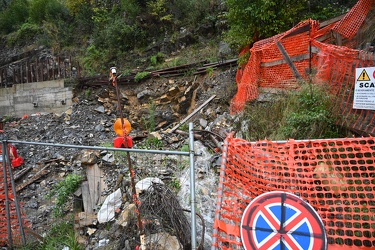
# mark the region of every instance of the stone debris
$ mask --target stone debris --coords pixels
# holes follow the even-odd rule
[[[53,209],[53,201],[46,203],[45,198],[55,184],[62,180],[71,172],[85,177],[80,188],[74,195],[74,208],[68,207],[64,208],[65,213],[75,211],[75,223],[79,241],[87,246],[87,249],[96,249],[111,246],[115,249],[133,249],[132,238],[126,238],[120,233],[131,225],[136,213],[130,189],[129,173],[126,167],[118,168],[116,152],[104,150],[100,151],[85,150],[68,147],[58,147],[21,144],[15,144],[19,155],[24,158],[25,164],[15,170],[17,191],[21,201],[25,203],[24,209],[28,219],[32,221],[32,232],[46,232]],[[188,134],[186,128],[189,121],[194,122],[194,130],[205,130],[217,134],[214,141],[208,132],[194,132],[195,140],[200,140],[202,145],[214,152],[228,133],[233,130],[234,117],[227,113],[230,98],[229,90],[234,83],[235,68],[210,77],[171,79],[149,79],[146,83],[135,86],[121,86],[121,102],[125,116],[133,126],[130,135],[133,139],[135,148],[143,148],[142,143],[149,141],[159,141],[164,150],[180,150],[187,145]],[[58,144],[66,145],[112,147],[113,140],[116,136],[112,126],[119,116],[117,108],[118,105],[114,88],[108,85],[99,87],[74,90],[73,105],[61,114],[47,113],[29,114],[23,119],[13,118],[5,123],[3,137],[12,140]],[[166,163],[167,169],[160,168],[161,160],[156,156],[150,159],[136,159],[131,156],[131,161],[137,164],[137,173],[158,177],[157,184],[174,180],[176,161],[171,158]],[[177,238],[162,232],[146,236],[147,244],[158,245],[152,239],[164,239],[169,248],[159,246],[154,249],[177,249],[181,246]],[[98,215],[103,203],[115,190],[121,190],[121,200],[123,205],[119,205],[109,213],[108,208],[104,214],[111,215],[106,218]],[[217,96],[184,123],[179,123],[213,95]],[[198,178],[203,180],[210,170],[205,166],[198,166]],[[110,220],[117,221],[108,229],[97,226],[101,223],[105,223]],[[219,156],[213,160],[207,160],[211,156],[206,156],[206,163],[218,162]],[[213,215],[213,212],[206,206],[203,211]],[[170,128],[178,124],[179,128],[171,133]],[[202,194],[210,195],[210,191],[201,189]],[[126,234],[137,235],[135,231]],[[149,123],[152,119],[154,124]]]

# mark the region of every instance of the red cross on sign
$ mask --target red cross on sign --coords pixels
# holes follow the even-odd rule
[[[246,250],[276,250],[280,249],[291,250],[327,250],[327,241],[326,234],[322,220],[314,209],[314,208],[294,194],[277,191],[266,193],[261,195],[252,200],[244,212],[241,222],[241,236],[243,245]]]

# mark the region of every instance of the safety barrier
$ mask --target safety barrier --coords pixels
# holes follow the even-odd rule
[[[340,246],[344,249],[375,249],[375,138],[353,138],[300,141],[291,140],[282,142],[262,141],[251,143],[241,139],[234,138],[230,135],[225,141],[220,174],[220,183],[215,220],[213,249],[243,249],[240,232],[240,223],[245,209],[251,200],[262,194],[272,191],[281,191],[295,194],[307,202],[317,211],[323,222],[328,240],[328,250]]]
[[[8,235],[12,235],[11,239],[14,244],[22,244],[22,237],[24,234],[23,229],[26,227],[30,227],[30,222],[22,212],[21,203],[18,203],[16,199],[12,190],[11,180],[9,175],[8,166],[4,167],[3,163],[1,161],[0,165],[1,169],[0,180],[0,247],[6,245],[9,239]],[[6,170],[6,178],[4,178],[4,173]]]
[[[293,28],[281,34],[256,42],[251,49],[243,50],[241,54],[250,51],[250,58],[244,67],[238,70],[236,77],[238,88],[237,93],[231,101],[231,112],[236,113],[242,111],[246,103],[256,99],[259,93],[258,88],[272,88],[289,90],[299,88],[299,81],[312,81],[310,82],[329,84],[337,97],[336,101],[341,108],[340,112],[346,121],[342,124],[352,129],[375,136],[375,128],[372,124],[375,118],[375,113],[370,110],[355,110],[351,108],[353,101],[353,92],[355,81],[355,67],[375,67],[375,56],[373,52],[353,49],[359,47],[356,37],[360,34],[365,19],[370,10],[374,8],[375,0],[361,0],[342,18],[320,23],[313,20],[305,20]]]
[[[159,241],[165,240],[162,233],[158,234],[162,229],[169,233],[178,237],[179,242],[184,245],[190,245],[195,248],[196,242],[196,225],[205,227],[202,219],[197,225],[195,219],[196,215],[195,208],[187,209],[182,209],[173,191],[183,189],[182,199],[184,203],[195,203],[195,187],[199,188],[202,184],[195,180],[194,156],[200,156],[194,153],[194,143],[191,123],[189,134],[189,152],[130,148],[116,148],[19,141],[6,140],[2,144],[12,143],[19,147],[32,147],[34,152],[44,153],[46,146],[50,148],[51,158],[55,153],[56,148],[64,148],[70,153],[86,159],[85,163],[76,165],[69,169],[65,168],[64,159],[54,158],[40,162],[33,168],[28,166],[28,178],[16,184],[15,178],[12,170],[7,166],[7,177],[0,171],[0,246],[19,246],[45,240],[40,235],[48,235],[55,224],[61,220],[74,224],[75,229],[80,229],[100,223],[105,223],[115,218],[115,212],[121,211],[117,200],[127,200],[137,205],[136,213],[142,216],[142,222],[147,221],[145,225],[138,224],[138,228],[145,227],[140,231],[147,237],[142,241],[132,235],[125,235],[133,249],[142,244],[155,244]],[[48,195],[69,175],[77,172],[84,179],[78,192],[64,204],[59,203],[59,199]],[[24,200],[17,201],[17,197],[32,184],[39,186],[39,182],[48,176],[50,180],[38,195],[40,201],[36,202],[29,201],[30,197],[23,195]],[[148,194],[150,188],[146,181],[140,182],[155,177],[166,185],[162,185],[156,181],[148,181],[158,189]],[[119,225],[127,225],[137,227],[135,222],[125,220],[117,213]],[[133,188],[134,183],[124,185],[126,175],[134,175],[138,182]],[[145,191],[142,195],[132,194],[133,201],[129,196],[131,191],[136,192],[134,188]],[[107,152],[103,159],[88,163],[92,159],[96,159],[100,152]],[[90,235],[79,236],[77,241],[87,243]],[[73,209],[75,217],[61,217]],[[110,171],[104,171],[100,166],[107,164],[111,165]],[[117,197],[116,204],[109,198]],[[190,187],[190,193],[185,191],[186,187]],[[130,209],[124,206],[125,214]],[[22,209],[21,202],[27,203]],[[202,245],[204,241],[203,235],[200,240]],[[106,176],[108,172],[117,174]],[[190,223],[186,216],[191,215]],[[117,183],[113,176],[118,176]],[[118,197],[123,191],[123,198]],[[39,222],[31,225],[30,221]],[[9,203],[9,212],[6,208]],[[116,161],[118,164],[110,164]],[[130,170],[134,163],[134,169]]]

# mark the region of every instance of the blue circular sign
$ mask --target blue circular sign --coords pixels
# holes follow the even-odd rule
[[[261,195],[252,200],[245,210],[241,222],[241,236],[243,245],[246,250],[255,250],[259,249],[270,250],[327,250],[327,240],[324,226],[321,219],[314,208],[294,194],[277,191],[266,193]]]

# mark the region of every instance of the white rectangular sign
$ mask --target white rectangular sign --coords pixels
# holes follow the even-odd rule
[[[375,67],[367,67],[365,68],[356,68],[356,80],[355,84],[354,93],[353,108],[358,109],[375,110]]]

